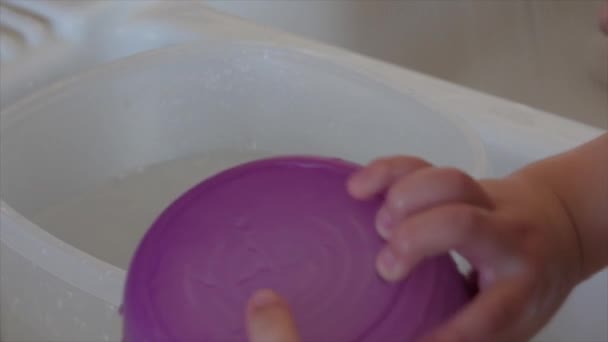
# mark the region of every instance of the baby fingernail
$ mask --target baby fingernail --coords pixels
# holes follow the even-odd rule
[[[360,196],[365,195],[369,192],[372,187],[373,178],[374,178],[373,172],[367,168],[363,168],[365,169],[360,170],[353,175],[349,181],[350,186],[355,192],[355,194]]]
[[[401,275],[403,266],[395,253],[391,250],[387,248],[380,253],[378,257],[377,264],[377,269],[380,276],[386,280],[391,281],[398,280]]]
[[[376,228],[380,236],[386,239],[390,236],[390,232],[393,224],[393,220],[391,216],[386,209],[381,209],[378,213],[376,223]]]
[[[253,296],[251,300],[252,305],[256,308],[261,308],[269,306],[274,304],[279,301],[279,297],[271,290],[267,289],[263,289],[256,292]]]

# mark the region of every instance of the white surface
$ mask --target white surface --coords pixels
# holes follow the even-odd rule
[[[232,39],[242,39],[271,42],[278,45],[302,48],[348,68],[352,68],[391,85],[442,112],[465,119],[480,133],[486,145],[494,173],[500,176],[529,161],[572,147],[599,134],[599,130],[560,119],[551,115],[362,57],[216,14],[199,5],[183,2],[170,5],[158,5],[152,2],[133,2],[118,15],[116,1],[75,6],[73,2],[19,2],[21,8],[26,5],[53,24],[53,36],[57,43],[24,48],[18,58],[2,63],[2,83],[0,89],[0,103],[3,107],[54,80],[67,76],[96,64],[144,50],[195,39],[205,42]],[[105,291],[120,287],[124,273],[82,253],[39,230],[8,208],[3,208],[0,224],[0,288],[1,308],[0,321],[2,338],[8,341],[28,337],[34,340],[48,340],[49,334],[59,334],[67,340],[118,340],[120,320],[116,314],[116,304],[120,302],[119,294]],[[608,274],[604,272],[579,287],[549,327],[538,337],[537,341],[604,341],[608,338],[608,288]],[[91,266],[87,271],[78,272],[70,281],[52,276],[46,270],[52,269],[56,275],[71,269],[86,269],[76,263],[82,260]],[[41,315],[40,308],[54,308],[59,315]],[[5,315],[6,307],[23,309],[15,315]],[[111,271],[105,275],[100,269]],[[47,258],[52,252],[55,258]]]

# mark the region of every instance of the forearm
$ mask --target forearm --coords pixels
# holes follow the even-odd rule
[[[600,270],[608,264],[608,133],[590,142],[573,150],[533,164],[523,169],[517,173],[549,189],[555,194],[577,233],[581,248],[582,256],[582,276],[587,277]]]

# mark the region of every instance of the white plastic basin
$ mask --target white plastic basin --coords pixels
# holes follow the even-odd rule
[[[3,111],[0,132],[0,184],[2,203],[0,215],[0,309],[2,340],[119,341],[121,332],[119,310],[125,269],[138,240],[158,213],[181,192],[210,174],[243,161],[274,154],[310,154],[335,156],[363,163],[377,156],[396,154],[414,154],[438,164],[459,167],[479,176],[485,173],[485,156],[479,139],[464,126],[425,107],[405,94],[311,53],[252,43],[227,43],[204,46],[183,46],[134,56],[53,86]]]

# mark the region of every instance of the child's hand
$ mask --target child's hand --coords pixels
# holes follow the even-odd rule
[[[355,174],[348,183],[349,192],[356,198],[365,199],[384,194],[387,201],[377,215],[377,232],[387,240],[387,245],[377,258],[377,268],[380,275],[390,282],[404,279],[414,266],[425,258],[453,250],[465,257],[477,272],[480,292],[473,302],[427,338],[431,341],[520,341],[529,339],[541,328],[558,308],[572,288],[582,279],[581,248],[576,231],[566,210],[552,191],[530,180],[523,173],[499,180],[478,182],[462,172],[454,169],[434,167],[419,158],[395,157],[376,161]]]

